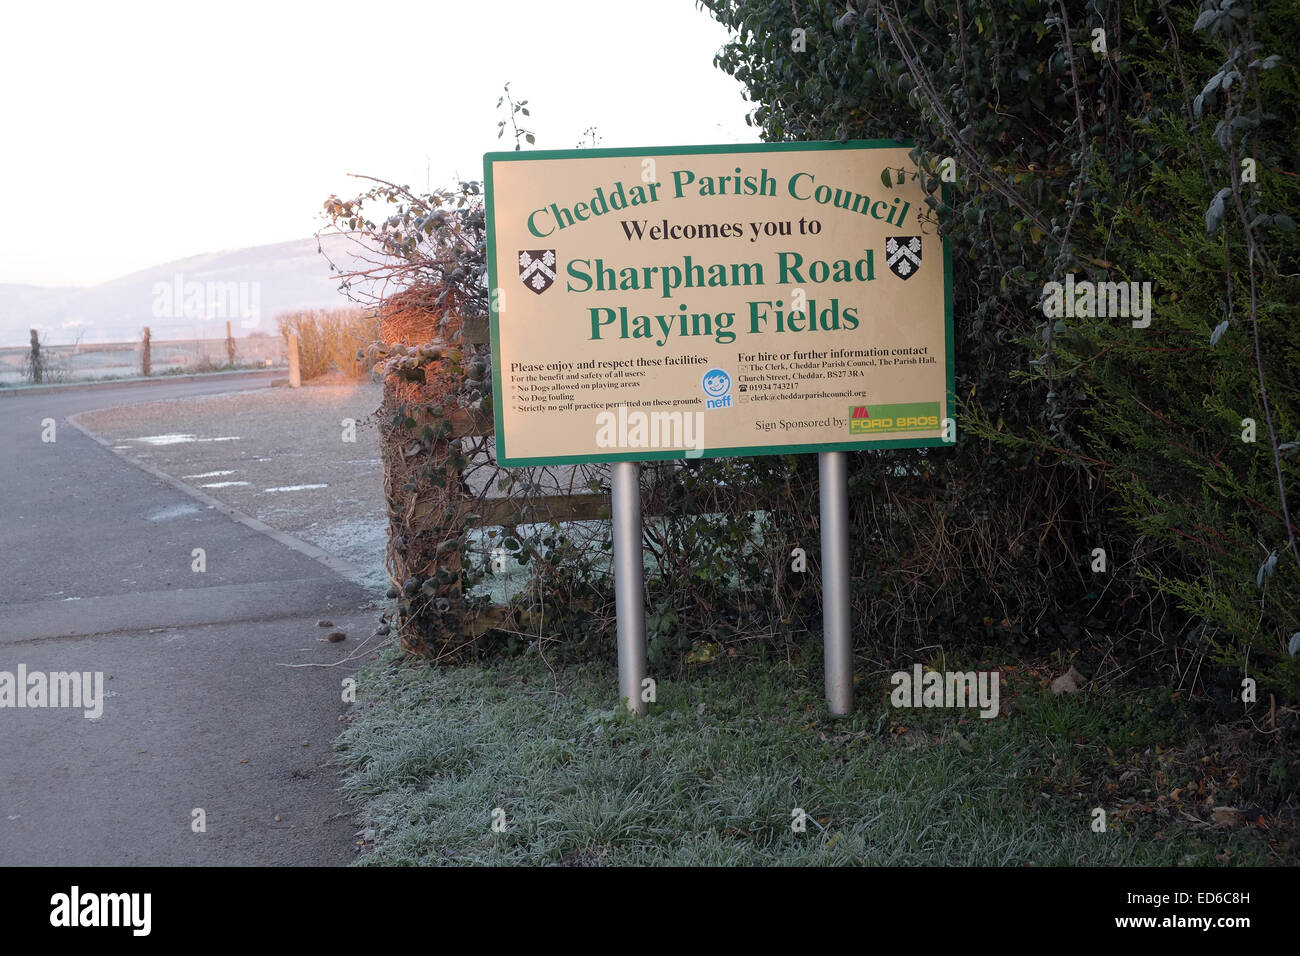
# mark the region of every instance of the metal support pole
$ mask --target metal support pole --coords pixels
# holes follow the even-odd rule
[[[824,633],[825,688],[830,714],[837,716],[849,715],[853,708],[853,658],[852,651],[848,527],[847,460],[845,452],[821,452],[819,456],[820,522]]]
[[[647,714],[647,704],[642,698],[642,683],[647,674],[646,639],[645,632],[643,530],[639,485],[640,462],[614,462],[612,466],[612,513],[619,683],[619,697],[626,701],[629,710],[639,714]]]

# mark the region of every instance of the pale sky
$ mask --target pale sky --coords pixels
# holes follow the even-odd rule
[[[754,142],[739,84],[711,64],[727,33],[691,0],[367,0],[363,2],[246,0],[95,3],[8,3],[2,13],[6,46],[0,58],[0,186],[9,215],[0,237],[0,283],[87,285],[190,255],[301,238],[319,229],[321,205],[330,193],[352,196],[362,185],[346,173],[366,173],[419,188],[481,178],[483,152],[514,147],[510,137],[497,141],[497,101],[504,83],[528,102],[537,149],[574,148],[594,124],[602,147]]]

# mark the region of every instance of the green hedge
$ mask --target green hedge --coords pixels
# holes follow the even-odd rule
[[[1292,223],[1299,187],[1300,3],[1222,1],[1195,8],[1160,2],[873,2],[780,4],[759,0],[703,0],[702,5],[735,33],[716,63],[743,83],[756,106],[751,121],[768,140],[895,137],[914,140],[920,168],[938,174],[942,158],[953,157],[956,181],[942,194],[933,178],[933,213],[954,249],[960,443],[953,454],[857,456],[856,566],[865,568],[859,609],[869,633],[907,634],[933,643],[983,631],[1037,647],[1074,646],[1095,662],[1111,655],[1167,667],[1171,683],[1191,677],[1207,655],[1235,683],[1246,673],[1293,696],[1300,690],[1300,668],[1287,646],[1300,627],[1300,553],[1294,537],[1300,427],[1297,370],[1300,246]],[[1046,317],[1042,305],[1044,285],[1070,275],[1077,281],[1151,283],[1151,323],[1138,329],[1128,317]],[[1094,548],[1106,549],[1106,571],[1094,572]],[[1241,440],[1247,417],[1255,421],[1255,442]],[[917,516],[900,528],[900,504]],[[1283,521],[1285,491],[1293,523]]]

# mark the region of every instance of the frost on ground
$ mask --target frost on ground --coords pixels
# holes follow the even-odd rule
[[[364,384],[265,389],[104,409],[79,415],[77,421],[133,458],[171,475],[249,515],[349,562],[357,569],[356,582],[380,593],[389,586],[383,564],[387,522],[377,428],[371,417],[381,402],[380,385]],[[355,441],[345,441],[344,419],[356,420]]]
[[[388,588],[389,584],[383,561],[387,535],[386,519],[381,515],[379,520],[341,520],[320,527],[314,526],[308,529],[303,536],[324,550],[347,560],[362,572],[357,583],[373,590],[382,592]]]

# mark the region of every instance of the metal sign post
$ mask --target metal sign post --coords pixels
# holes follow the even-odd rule
[[[853,708],[852,676],[853,672],[850,601],[847,477],[847,461],[845,452],[820,452],[819,457],[820,526],[822,566],[825,674],[825,690],[830,713],[836,716],[849,715]]]
[[[643,683],[647,675],[646,639],[645,632],[643,532],[639,484],[640,462],[615,462],[611,464],[612,517],[617,628],[619,696],[625,700],[630,711],[644,715],[649,709],[642,697]]]

